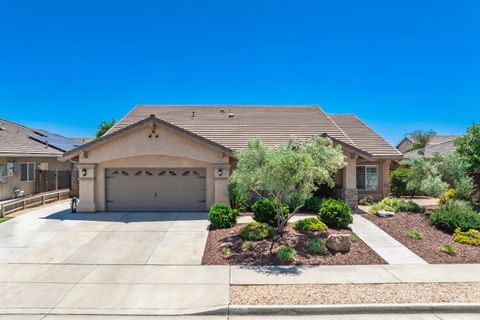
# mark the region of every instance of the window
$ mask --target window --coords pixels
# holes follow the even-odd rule
[[[34,181],[35,177],[35,163],[31,162],[27,162],[29,163],[21,163],[21,181]]]
[[[356,171],[356,182],[358,190],[373,191],[377,190],[378,186],[378,166],[374,165],[365,165],[361,166],[357,166]]]

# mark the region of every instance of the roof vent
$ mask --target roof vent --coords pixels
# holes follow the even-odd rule
[[[225,113],[225,109],[223,108],[221,108],[220,111],[220,113]]]
[[[231,112],[229,112],[228,117],[229,118],[234,118],[235,116],[235,114]]]
[[[195,116],[195,111],[192,111],[192,118],[196,117]]]

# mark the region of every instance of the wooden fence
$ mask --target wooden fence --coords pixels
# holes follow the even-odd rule
[[[10,214],[16,211],[34,207],[41,205],[47,204],[56,201],[70,198],[70,189],[63,189],[61,190],[57,190],[55,191],[42,193],[27,197],[20,198],[5,202],[0,205],[0,218],[7,214]]]
[[[57,190],[67,189],[71,189],[73,192],[72,196],[78,197],[78,170],[36,170],[35,189],[35,193],[42,193]]]

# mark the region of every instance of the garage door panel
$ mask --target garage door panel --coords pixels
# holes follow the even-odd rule
[[[107,210],[112,211],[202,211],[206,209],[205,206],[206,188],[205,169],[187,168],[176,169],[166,168],[128,168],[106,169],[106,180]]]

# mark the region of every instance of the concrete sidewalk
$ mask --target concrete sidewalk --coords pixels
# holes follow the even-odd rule
[[[353,232],[389,264],[426,264],[428,263],[421,258],[370,221],[357,214],[353,215],[353,223],[349,225]]]
[[[229,285],[296,284],[337,283],[392,283],[425,282],[480,282],[480,264],[462,265],[381,265],[359,266],[317,266],[307,267],[285,266],[178,266],[152,265],[86,265],[64,264],[0,264],[0,314],[82,314],[105,315],[177,315],[201,313],[227,314],[229,305]]]

